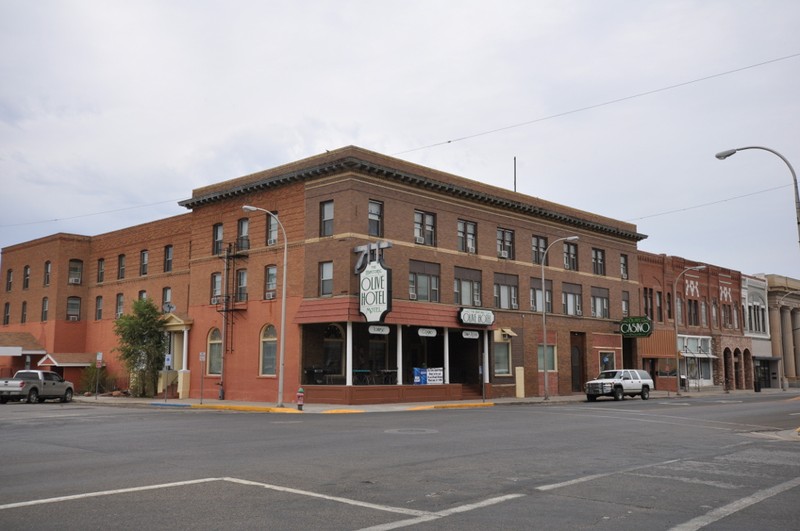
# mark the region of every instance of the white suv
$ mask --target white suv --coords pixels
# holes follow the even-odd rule
[[[650,374],[643,370],[625,369],[602,371],[595,379],[585,383],[585,391],[588,401],[595,401],[598,396],[610,396],[617,400],[621,400],[626,396],[634,396],[639,395],[643,400],[647,400],[651,391],[655,386]]]

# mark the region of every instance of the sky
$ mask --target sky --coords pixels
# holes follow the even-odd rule
[[[348,145],[355,145],[475,180],[513,189],[523,193],[631,223],[648,236],[638,248],[754,274],[771,273],[800,279],[800,250],[791,163],[800,167],[800,3],[795,0],[492,0],[309,0],[305,1],[183,0],[0,0],[0,248],[61,232],[95,235],[188,212],[177,203],[192,196],[192,190]],[[721,162],[713,156],[719,151],[750,146],[767,147],[786,158],[761,149],[741,151]]]

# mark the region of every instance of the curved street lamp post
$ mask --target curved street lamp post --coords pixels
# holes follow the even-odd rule
[[[278,216],[267,210],[262,208],[248,205],[243,205],[242,210],[246,212],[253,212],[258,211],[263,212],[276,221],[281,230],[283,238],[283,265],[281,307],[280,341],[279,348],[278,385],[278,392],[277,407],[283,407],[284,375],[285,345],[286,300],[287,278],[287,256],[288,242],[285,229]]]
[[[574,235],[567,237],[559,238],[550,243],[545,250],[541,260],[542,316],[543,346],[544,378],[544,400],[549,400],[548,376],[547,349],[547,335],[546,318],[547,310],[546,301],[545,270],[546,258],[551,247],[555,244],[562,241],[574,241],[580,238]]]

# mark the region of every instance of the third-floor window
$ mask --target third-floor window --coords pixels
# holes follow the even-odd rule
[[[420,211],[414,211],[414,232],[415,242],[422,245],[435,246],[436,244],[436,216],[432,213]]]
[[[334,232],[334,203],[332,200],[320,203],[320,229],[319,233],[320,237],[332,236]]]

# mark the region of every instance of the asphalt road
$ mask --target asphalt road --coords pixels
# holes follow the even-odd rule
[[[105,407],[79,403],[9,404],[0,407],[0,529],[199,529],[537,529],[760,529],[795,529],[800,518],[800,438],[794,431],[800,424],[800,396],[788,393],[729,399],[722,397],[662,400],[503,406],[489,408],[336,415],[283,415],[185,409]]]

